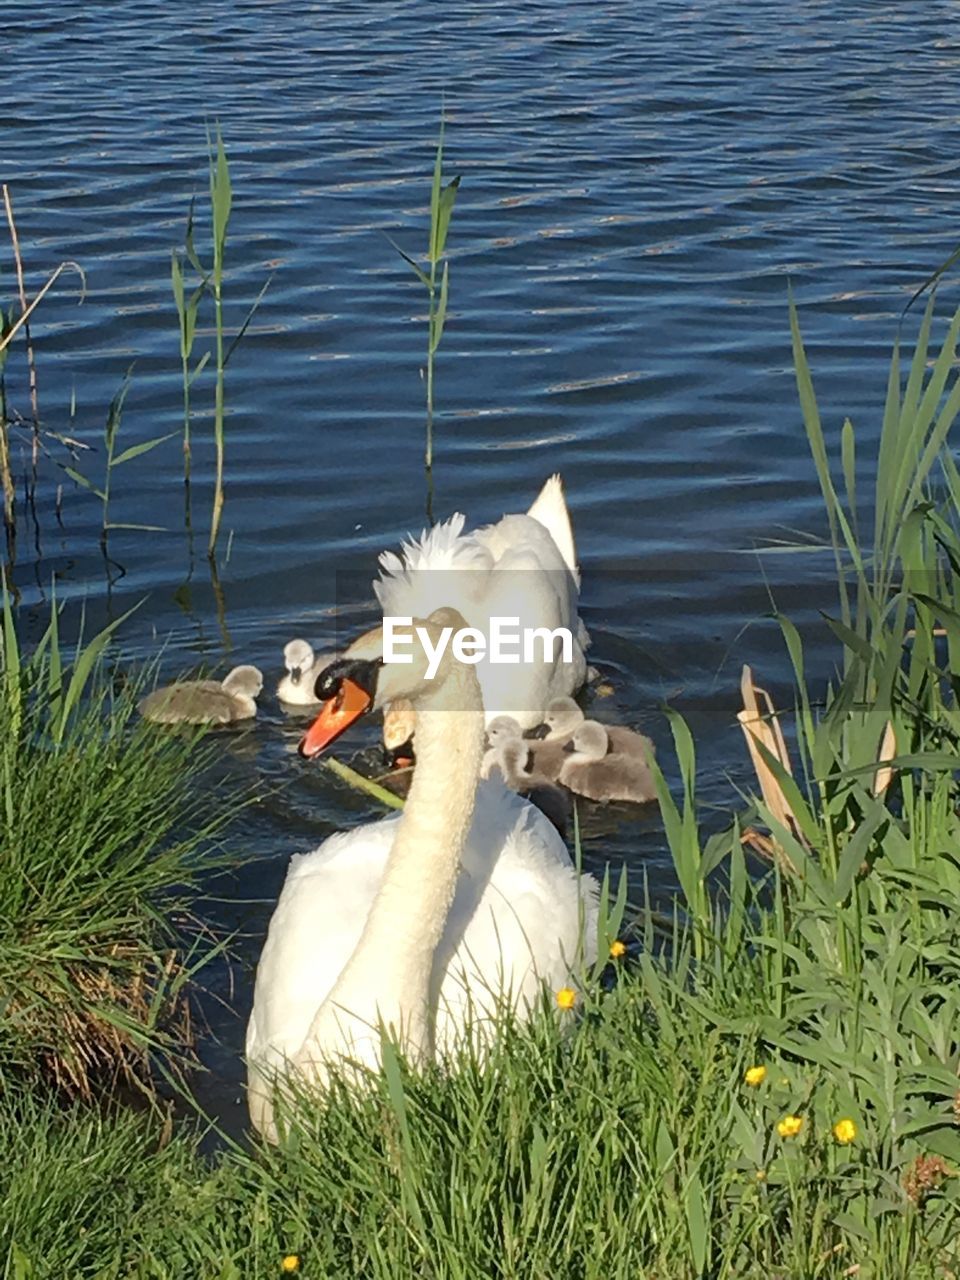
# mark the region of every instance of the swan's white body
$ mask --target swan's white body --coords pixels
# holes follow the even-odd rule
[[[566,848],[554,827],[534,806],[501,784],[491,780],[480,784],[472,825],[461,858],[461,872],[436,956],[432,980],[439,988],[435,1032],[436,1048],[442,1053],[453,1048],[461,1036],[470,1000],[475,1018],[493,1012],[503,991],[521,1013],[537,1000],[543,982],[555,990],[564,985],[577,961],[582,895]],[[247,1063],[279,1071],[296,1058],[307,1037],[313,1019],[360,940],[370,906],[379,889],[401,817],[392,816],[331,837],[311,853],[293,856],[258,965],[254,1006],[247,1030]],[[584,958],[592,962],[596,947],[596,891],[590,877],[583,877]],[[392,957],[386,947],[378,955],[379,981],[386,985]]]
[[[464,533],[465,517],[459,513],[403,547],[401,556],[389,551],[380,555],[381,573],[373,585],[384,616],[424,618],[443,606],[455,608],[469,625],[490,636],[490,618],[516,619],[516,631],[565,628],[573,639],[567,660],[556,642],[551,660],[542,660],[543,646],[537,642],[537,660],[503,664],[481,661],[477,667],[487,723],[501,713],[513,716],[524,730],[538,724],[550,699],[575,692],[586,680],[588,635],[578,615],[579,573],[571,524],[559,475],[550,478],[527,513],[507,515],[495,524]],[[522,646],[514,650],[522,658]]]
[[[499,783],[477,783],[483,746],[482,704],[474,668],[446,659],[435,682],[408,666],[385,665],[381,671],[375,705],[409,696],[417,715],[418,761],[404,813],[333,836],[311,854],[293,857],[261,956],[246,1043],[251,1121],[265,1136],[274,1137],[273,1090],[277,1078],[294,1073],[307,1083],[324,1084],[331,1060],[378,1067],[381,1050],[380,1024],[393,1028],[413,1062],[451,1051],[469,1028],[482,1036],[483,1020],[509,1004],[521,1017],[536,1003],[544,983],[561,987],[580,960],[593,961],[596,949],[597,888],[592,876],[578,878],[562,839],[539,811]]]

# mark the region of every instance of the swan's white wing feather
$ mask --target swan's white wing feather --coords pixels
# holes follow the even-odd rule
[[[457,513],[448,520],[421,534],[420,539],[403,543],[400,556],[392,552],[385,552],[380,556],[381,574],[372,586],[385,616],[406,616],[423,619],[439,607],[454,607],[466,615],[467,609],[475,609],[477,599],[483,596],[487,574],[494,562],[490,553],[473,535],[463,535],[465,515]]]
[[[521,1014],[536,1003],[544,982],[551,990],[562,986],[581,958],[591,963],[596,953],[597,890],[592,877],[583,877],[580,884],[561,836],[539,810],[494,779],[479,788],[475,820],[464,854],[464,866],[437,961],[444,966],[437,1018],[438,1045],[450,1047],[455,1044],[467,1012],[491,1014],[500,1000],[506,997]],[[577,956],[583,936],[583,957]],[[444,965],[444,948],[450,959]]]
[[[488,548],[495,561],[483,603],[487,616],[516,617],[521,631],[568,629],[572,636],[570,659],[565,661],[559,644],[554,645],[552,661],[543,661],[541,644],[536,645],[537,661],[525,661],[516,665],[481,663],[478,668],[488,723],[496,714],[512,714],[525,729],[539,723],[548,702],[554,697],[573,693],[582,685],[586,670],[575,583],[549,532],[537,521],[526,515],[509,515],[496,524],[477,531],[476,538]]]
[[[356,947],[379,884],[399,819],[394,816],[331,836],[313,852],[292,856],[258,965],[253,1012],[248,1026],[246,1050],[248,1059],[291,1057],[303,1042],[313,1016],[332,987],[344,964]]]
[[[553,474],[545,483],[527,514],[546,528],[579,588],[580,580],[572,525],[564,494],[562,480],[559,474]]]

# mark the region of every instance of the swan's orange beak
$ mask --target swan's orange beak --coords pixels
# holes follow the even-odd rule
[[[316,756],[368,710],[372,702],[372,695],[351,679],[344,677],[336,694],[324,703],[320,713],[302,738],[298,750],[302,757],[309,758]]]

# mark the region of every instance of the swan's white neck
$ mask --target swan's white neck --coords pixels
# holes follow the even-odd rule
[[[484,719],[479,685],[473,668],[455,663],[446,678],[417,701],[416,770],[379,889],[357,946],[315,1017],[300,1057],[312,1062],[320,1053],[348,1052],[350,1041],[370,1040],[371,1023],[391,1024],[412,1059],[429,1058],[433,1049],[433,1021],[430,1001],[432,965],[455,891],[461,855],[471,823],[482,754]],[[369,1060],[371,1054],[358,1048],[355,1055]]]

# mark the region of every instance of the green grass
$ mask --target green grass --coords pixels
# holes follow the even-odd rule
[[[838,1146],[830,1129],[847,1111],[831,1072],[759,1051],[751,1037],[717,1027],[717,1008],[701,1011],[672,964],[653,961],[622,976],[611,991],[586,993],[582,1020],[572,1035],[547,1016],[527,1031],[508,1031],[487,1065],[467,1064],[453,1076],[386,1074],[374,1095],[361,1102],[337,1096],[328,1107],[302,1107],[299,1126],[279,1149],[229,1150],[207,1163],[197,1155],[195,1136],[182,1130],[169,1141],[159,1120],[129,1115],[54,1114],[34,1103],[0,1102],[0,1139],[11,1157],[0,1170],[0,1248],[17,1247],[32,1266],[24,1276],[267,1276],[278,1274],[281,1257],[296,1253],[304,1276],[318,1278],[495,1277],[592,1280],[635,1277],[736,1277],[946,1276],[956,1263],[956,1203],[939,1188],[917,1205],[887,1168],[886,1154],[865,1120],[851,1146]],[[763,986],[755,972],[726,1014],[750,1017],[763,1005]],[[775,1124],[795,1112],[805,1123],[796,1139],[780,1139]],[[769,1073],[759,1089],[744,1084],[744,1072],[760,1057]]]
[[[115,689],[103,664],[103,650],[122,618],[69,657],[61,652],[56,611],[38,649],[28,659],[21,654],[13,611],[6,602],[0,678],[0,1091],[23,1077],[52,1081],[64,1093],[89,1097],[106,1081],[145,1079],[148,1054],[164,1047],[175,1054],[190,1045],[183,986],[195,959],[183,949],[182,929],[173,926],[190,912],[201,851],[223,821],[197,787],[197,776],[209,757],[196,740],[159,733],[136,716],[137,681]]]

